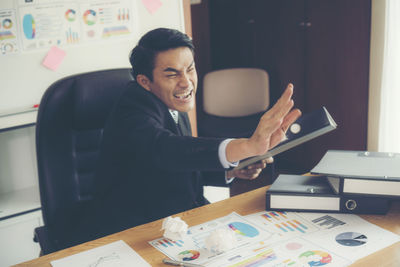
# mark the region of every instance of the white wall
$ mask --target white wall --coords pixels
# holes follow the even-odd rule
[[[60,74],[71,74],[89,70],[122,67],[129,67],[128,55],[140,36],[152,29],[159,27],[166,27],[178,29],[184,32],[184,22],[182,0],[162,0],[162,5],[155,13],[150,14],[140,0],[135,0],[135,5],[139,19],[136,38],[120,42],[116,41],[104,44],[84,45],[73,47],[61,47],[68,53],[58,70],[54,72],[44,68],[40,64],[48,50],[32,52],[23,52],[13,55],[0,56],[0,79],[2,83],[0,90],[0,110],[18,106],[15,102],[17,98],[22,102],[25,95],[34,93],[28,90],[30,85],[35,85],[39,90],[43,91],[54,81],[61,78]],[[38,182],[35,153],[35,127],[28,127],[0,133],[0,194],[21,189],[27,187],[36,186]],[[80,59],[89,53],[98,58],[96,64],[82,62]],[[15,7],[13,0],[0,0],[0,9]],[[101,53],[109,50],[110,47],[117,48],[108,56]],[[29,69],[39,69],[34,74]],[[11,91],[10,86],[16,86]],[[5,84],[10,85],[5,88]]]
[[[84,3],[113,2],[92,0],[87,1],[71,0],[64,0],[65,6],[57,7],[64,4],[62,0],[55,3],[51,0],[35,0],[31,3],[20,4],[23,0],[16,1],[0,0],[0,10],[12,10],[15,14],[15,20],[12,24],[13,34],[17,37],[9,40],[15,40],[20,44],[19,53],[0,54],[0,75],[2,87],[0,91],[0,113],[5,113],[9,110],[32,106],[39,103],[44,91],[54,82],[65,76],[102,69],[130,67],[129,59],[129,53],[143,34],[149,30],[159,26],[184,30],[183,8],[181,0],[164,1],[161,7],[152,14],[148,12],[141,0],[117,0],[115,5],[119,6],[118,1],[122,1],[120,6],[131,5],[131,18],[127,24],[129,28],[129,34],[121,35],[115,35],[111,38],[87,39],[84,26],[75,27],[79,30],[80,42],[75,44],[68,44],[63,33],[54,37],[45,37],[54,33],[47,33],[43,29],[43,39],[36,40],[40,34],[38,30],[37,37],[29,39],[24,35],[21,27],[23,15],[37,12],[37,20],[41,22],[40,12],[44,12],[44,20],[50,20],[53,12],[57,12],[57,18],[61,16],[61,21],[54,19],[53,23],[63,25],[57,33],[69,27],[63,18],[64,10],[69,7],[79,10],[79,8],[90,8]],[[56,71],[49,70],[41,64],[52,46],[48,42],[55,44],[57,40],[61,42],[60,48],[65,51],[66,55]],[[23,48],[29,44],[35,44],[34,49]],[[50,28],[44,22],[42,28]],[[101,23],[97,23],[93,26],[99,26],[101,32]],[[37,11],[46,10],[47,7],[51,11]],[[84,25],[84,22],[76,25]],[[101,36],[100,33],[95,35]]]

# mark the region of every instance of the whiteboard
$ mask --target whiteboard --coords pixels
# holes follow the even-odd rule
[[[39,103],[44,91],[54,82],[66,76],[86,72],[105,69],[130,67],[129,58],[129,53],[143,34],[152,29],[160,27],[173,28],[184,32],[184,22],[182,0],[150,0],[146,2],[160,3],[160,6],[149,9],[143,0],[110,0],[106,1],[92,0],[0,0],[0,49],[4,49],[0,53],[0,129],[24,123],[17,118],[22,116],[15,114],[5,116],[5,114],[14,113],[19,110],[23,110]],[[114,35],[107,39],[98,38],[91,41],[85,34],[85,29],[89,29],[92,18],[89,10],[102,16],[102,23],[107,23],[108,18],[110,22],[113,14],[126,9],[129,14],[129,34]],[[60,26],[62,41],[57,44],[43,38],[39,33],[40,27],[45,30],[45,23],[52,27],[59,26],[67,20],[81,21],[78,27],[74,24],[83,38],[69,39],[66,29]],[[53,45],[65,52],[65,56],[55,71],[41,65]],[[30,34],[25,27],[26,20],[31,13],[36,17],[36,29],[31,29]],[[16,49],[12,51],[4,45],[9,41],[13,41]],[[31,44],[37,38],[42,38],[44,42],[36,42],[36,47],[32,48]],[[7,38],[7,32],[10,28],[15,38]],[[57,35],[57,30],[54,30],[47,35]],[[99,23],[99,19],[91,24]]]

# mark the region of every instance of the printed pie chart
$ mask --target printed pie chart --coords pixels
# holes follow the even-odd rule
[[[68,9],[65,14],[65,18],[69,21],[71,22],[75,21],[76,17],[76,11],[72,9]]]
[[[12,44],[8,43],[4,44],[1,48],[2,52],[5,53],[9,53],[14,51],[14,46]]]
[[[34,39],[36,30],[35,21],[32,15],[30,14],[25,14],[23,18],[23,30],[24,34],[27,39]]]
[[[96,22],[96,12],[93,10],[89,10],[91,9],[87,10],[86,10],[83,15],[83,19],[85,23],[86,24],[90,26],[95,24]]]
[[[180,257],[182,261],[191,261],[197,259],[200,255],[200,253],[198,251],[194,250],[187,250],[180,252],[178,255],[178,257]]]
[[[2,24],[5,29],[9,29],[11,28],[13,24],[11,20],[9,19],[4,19],[2,23]]]
[[[254,237],[258,235],[259,233],[259,231],[257,229],[250,225],[245,223],[239,222],[235,222],[228,224],[229,228],[233,230],[235,233],[249,237]]]
[[[360,246],[366,244],[368,240],[368,238],[364,235],[360,233],[354,232],[345,232],[336,236],[335,240],[340,244],[344,246]]]
[[[317,250],[312,250],[314,251],[307,251],[303,253],[299,256],[299,260],[302,262],[306,263],[310,266],[322,266],[327,264],[331,262],[332,260],[332,258],[330,254],[329,253]]]

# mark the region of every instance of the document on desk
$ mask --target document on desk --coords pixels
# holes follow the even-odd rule
[[[129,246],[124,242],[124,241],[121,240],[102,246],[60,259],[52,261],[51,264],[54,267],[112,267],[116,266],[121,267],[129,267],[133,266],[138,267],[148,267],[152,266],[149,264],[138,254]]]
[[[327,267],[348,266],[357,260],[400,241],[400,236],[370,223],[356,215],[350,214],[322,213],[304,213],[290,212],[264,211],[259,213],[244,216],[234,213],[189,228],[187,236],[181,240],[173,241],[165,238],[161,238],[148,242],[153,246],[170,258],[174,260],[198,264],[209,267],[233,267],[272,266],[322,266]],[[231,249],[217,253],[207,250],[204,245],[204,241],[215,229],[224,228],[235,232],[237,240],[237,245]]]
[[[173,260],[181,261],[208,266],[215,266],[222,267],[229,263],[228,257],[230,258],[231,252],[244,247],[251,244],[260,242],[270,237],[271,233],[265,231],[254,225],[236,213],[232,213],[228,215],[199,225],[193,226],[188,229],[188,233],[184,239],[174,241],[164,238],[160,238],[155,240],[149,241],[151,245]],[[212,232],[219,229],[225,229],[234,233],[237,242],[233,248],[227,252],[215,252],[207,250],[205,245],[205,241]]]
[[[300,213],[294,212],[287,212],[266,211],[245,216],[245,218],[264,229],[273,232],[280,237],[281,242],[277,242],[270,247],[277,255],[283,252],[287,255],[293,255],[290,261],[303,258],[303,260],[314,258],[314,260],[325,262],[326,266],[346,266],[349,264],[332,264],[336,259],[345,260],[349,263],[353,262],[400,241],[400,236],[375,225],[367,221],[356,215],[351,214],[319,213],[304,212]],[[308,250],[304,244],[313,244],[314,249]]]
[[[256,220],[250,217],[245,218],[235,213],[230,213],[232,214],[198,225],[189,228],[187,236],[182,240],[172,241],[164,238],[160,238],[149,242],[149,243],[170,258],[175,260],[184,261],[210,267],[231,267],[270,266],[304,266],[308,266],[307,262],[311,261],[313,258],[329,256],[329,262],[326,262],[327,266],[347,266],[352,262],[318,245],[302,238],[302,232],[298,231],[299,235],[282,235],[280,227],[277,223],[273,224],[268,229],[261,224],[255,224]],[[235,247],[226,251],[216,253],[208,250],[204,246],[204,240],[215,230],[221,228],[229,229],[234,232],[237,239],[237,243]],[[300,217],[294,214],[290,219],[305,224],[298,227],[310,227],[309,232],[319,231],[318,227],[314,226]],[[275,216],[279,216],[277,212]]]

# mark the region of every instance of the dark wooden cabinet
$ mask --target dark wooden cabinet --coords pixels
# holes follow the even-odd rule
[[[338,130],[307,143],[300,147],[279,156],[280,162],[286,162],[284,168],[288,168],[292,165],[297,167],[300,172],[309,171],[321,158],[327,149],[365,150],[367,145],[368,86],[369,73],[370,30],[371,2],[364,0],[304,0],[304,21],[297,24],[303,30],[303,35],[298,38],[303,38],[302,52],[298,60],[297,70],[289,67],[290,59],[286,58],[279,61],[278,72],[283,74],[282,81],[289,81],[292,75],[298,78],[295,73],[300,74],[299,82],[294,81],[298,95],[295,99],[297,105],[305,112],[313,110],[323,105],[328,109],[338,124]],[[288,67],[292,72],[287,72]],[[290,49],[287,45],[284,49]],[[304,71],[299,71],[302,67]]]
[[[367,146],[368,83],[369,77],[370,31],[371,3],[367,0],[307,0],[306,5],[306,21],[312,24],[305,31],[304,92],[303,105],[305,112],[325,105],[339,125],[337,130],[305,145],[303,149],[304,155],[300,162],[309,169],[314,166],[328,149],[365,150]]]
[[[278,167],[284,171],[299,173],[310,170],[328,149],[365,150],[367,142],[367,124],[370,27],[371,0],[212,0],[207,2],[209,15],[211,62],[210,70],[237,67],[258,67],[266,70],[270,76],[272,102],[276,100],[290,81],[295,85],[294,101],[297,106],[305,113],[325,105],[338,124],[338,130],[277,156]],[[196,43],[196,31],[193,37]],[[201,124],[201,113],[198,122]]]

